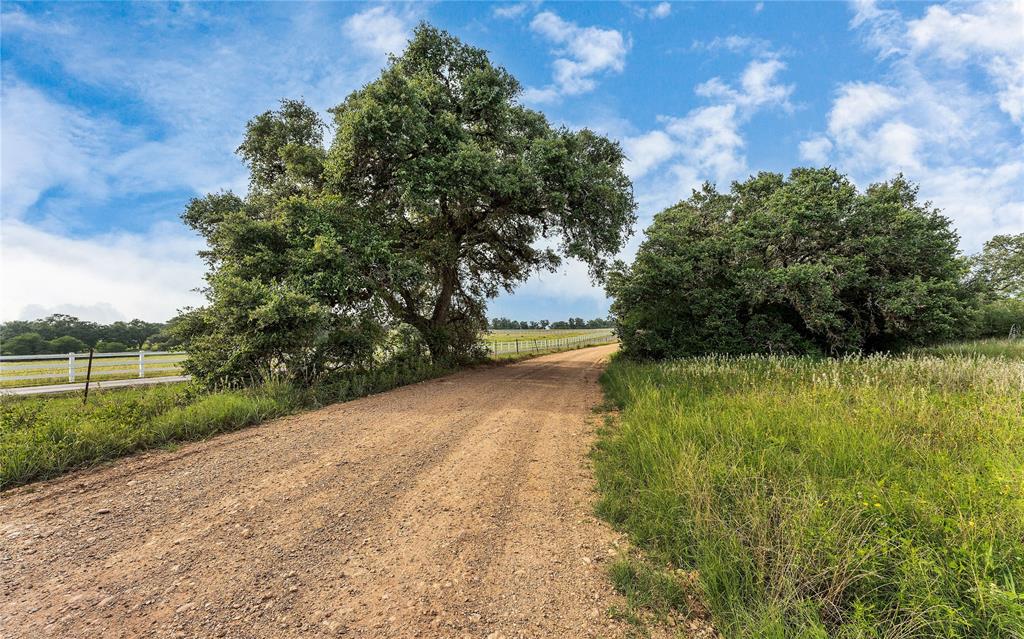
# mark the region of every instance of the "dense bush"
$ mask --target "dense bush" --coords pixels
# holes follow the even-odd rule
[[[80,340],[71,336],[66,335],[49,341],[50,351],[54,353],[80,353],[87,350],[88,346]]]
[[[2,349],[4,355],[21,355],[44,354],[53,352],[49,342],[42,338],[41,334],[34,332],[26,332],[3,340]]]
[[[1024,332],[1024,298],[1006,298],[992,301],[982,305],[979,309],[971,332],[972,336],[981,338],[990,337],[1008,337],[1015,326],[1018,335]]]
[[[664,357],[708,353],[812,353],[831,354],[898,349],[955,335],[968,323],[975,297],[963,283],[968,266],[957,250],[958,239],[947,218],[917,200],[917,188],[900,177],[859,192],[845,176],[829,169],[794,169],[789,176],[763,172],[721,194],[707,184],[691,198],[657,214],[631,268],[621,267],[611,276],[607,292],[615,299],[612,308],[625,351],[638,357]]]

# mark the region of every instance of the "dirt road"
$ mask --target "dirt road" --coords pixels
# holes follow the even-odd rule
[[[474,370],[273,422],[167,452],[156,452],[0,495],[0,636],[5,637],[412,637],[579,637],[620,635],[622,629],[605,614],[616,599],[604,573],[618,537],[591,516],[594,497],[587,456],[595,420],[589,411],[600,399],[596,378],[613,345],[555,354],[504,367]]]

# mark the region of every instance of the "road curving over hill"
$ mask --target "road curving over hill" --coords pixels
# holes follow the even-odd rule
[[[618,600],[604,574],[619,538],[591,515],[595,497],[588,458],[595,422],[590,410],[601,400],[596,378],[614,345],[560,353],[502,367],[476,369],[287,418],[169,451],[153,452],[0,495],[0,636],[7,637],[573,637],[617,636],[625,631],[605,613]]]

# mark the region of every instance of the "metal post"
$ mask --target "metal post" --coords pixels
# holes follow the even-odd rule
[[[68,379],[69,383],[75,381],[75,354],[72,352],[68,352]]]
[[[85,405],[87,401],[89,388],[91,379],[91,372],[93,357],[94,350],[91,346],[89,353],[89,359],[87,369],[87,377],[84,392],[83,401],[83,405]]]
[[[520,350],[519,345],[519,340],[517,339],[515,340],[516,346],[516,350],[517,354],[518,354]]]
[[[138,357],[138,378],[144,378],[144,352],[140,350]]]

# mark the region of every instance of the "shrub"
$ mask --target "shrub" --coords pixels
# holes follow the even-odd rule
[[[610,278],[608,290],[624,351],[638,357],[666,357],[711,353],[810,353],[833,354],[897,349],[953,336],[968,322],[975,299],[963,282],[968,266],[957,250],[958,239],[947,218],[917,201],[917,188],[899,176],[859,193],[846,177],[831,169],[794,169],[789,176],[763,172],[721,194],[708,183],[688,200],[657,214],[631,268],[620,267]]]
[[[3,341],[2,348],[3,354],[8,355],[23,355],[44,354],[50,352],[50,344],[46,341],[37,333],[32,332],[21,334]]]
[[[69,353],[73,352],[78,353],[88,350],[88,346],[80,340],[71,336],[63,336],[58,338],[54,339],[49,342],[49,351],[55,353]]]
[[[95,351],[101,353],[112,353],[128,351],[129,347],[122,342],[110,340],[100,340],[95,347]]]
[[[1006,298],[996,300],[985,304],[980,307],[972,332],[975,337],[984,338],[989,337],[1004,338],[1008,337],[1015,326],[1019,334],[1024,332],[1024,298]]]

